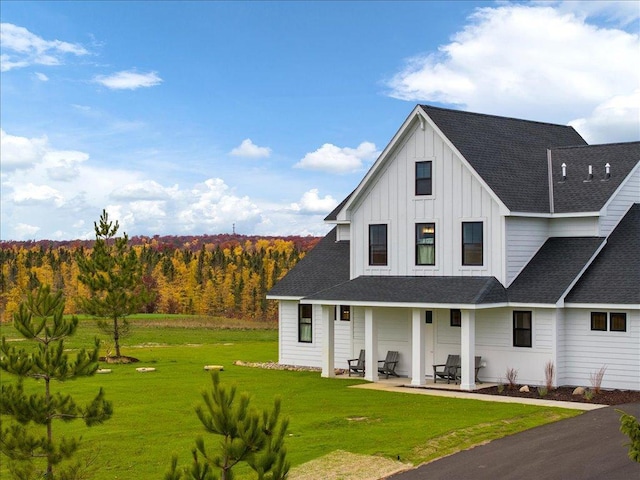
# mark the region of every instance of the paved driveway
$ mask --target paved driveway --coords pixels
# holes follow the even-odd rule
[[[582,415],[539,427],[494,441],[438,460],[410,471],[390,476],[388,480],[497,480],[510,479],[527,480],[531,479],[558,480],[574,479],[587,480],[640,480],[640,463],[632,462],[627,455],[628,449],[625,445],[630,440],[619,431],[619,415],[614,409],[620,409],[640,419],[640,403],[604,408],[586,412]]]

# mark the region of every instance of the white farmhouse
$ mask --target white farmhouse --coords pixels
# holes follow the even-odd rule
[[[400,352],[397,373],[409,377],[411,385],[424,385],[432,374],[432,364],[443,364],[450,353],[461,356],[461,389],[476,390],[475,357],[482,356],[481,381],[503,382],[507,368],[518,370],[518,383],[544,384],[546,363],[555,365],[555,385],[589,385],[590,375],[606,367],[602,387],[640,390],[640,142],[589,146],[572,127],[417,105],[355,190],[325,220],[336,227],[269,292],[268,298],[279,300],[279,363],[320,367],[327,378],[365,349],[366,365],[375,365],[390,350]],[[366,368],[365,379],[377,381],[378,368]]]

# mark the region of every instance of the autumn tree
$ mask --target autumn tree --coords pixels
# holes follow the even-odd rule
[[[54,440],[54,420],[68,422],[75,419],[83,419],[87,427],[99,424],[109,419],[112,413],[111,403],[105,400],[102,388],[90,403],[85,406],[78,405],[70,395],[53,392],[53,381],[59,382],[93,375],[98,367],[98,340],[91,351],[80,350],[74,358],[69,358],[63,342],[77,331],[78,317],[65,318],[63,314],[65,301],[62,292],[51,293],[49,286],[42,286],[33,294],[29,294],[25,302],[21,303],[13,318],[14,327],[26,340],[36,345],[32,348],[7,342],[4,335],[0,347],[0,369],[18,378],[16,385],[5,383],[1,386],[0,413],[4,420],[0,427],[1,433],[0,452],[9,458],[9,468],[15,478],[57,478],[62,479],[73,478],[79,467],[79,462],[73,463],[73,458],[79,447],[79,439],[57,435]],[[36,393],[27,393],[23,386],[24,378],[40,381],[43,391]],[[41,435],[37,435],[38,426],[44,430]],[[7,427],[5,418],[12,418]],[[29,387],[29,392],[36,391]]]
[[[286,480],[289,471],[284,440],[289,420],[280,418],[280,398],[275,399],[273,409],[258,411],[250,407],[250,396],[244,392],[237,399],[235,386],[228,388],[221,386],[218,372],[212,372],[213,389],[202,394],[205,405],[196,408],[196,414],[207,432],[220,436],[221,440],[213,451],[206,449],[203,437],[196,439],[196,449],[192,450],[193,458],[192,466],[181,469],[177,468],[177,458],[173,459],[170,472],[166,473],[165,480],[234,480],[234,467],[241,463],[246,463],[256,474],[258,480]]]
[[[110,335],[114,342],[115,356],[114,361],[122,359],[119,340],[130,333],[130,325],[126,317],[141,310],[143,306],[149,302],[151,295],[142,280],[143,273],[139,259],[135,251],[129,244],[129,239],[125,232],[122,237],[116,237],[120,223],[110,221],[107,213],[104,209],[98,223],[94,223],[96,239],[90,255],[77,257],[79,272],[78,280],[89,289],[89,297],[79,299],[82,311],[98,318],[98,326],[106,334]]]

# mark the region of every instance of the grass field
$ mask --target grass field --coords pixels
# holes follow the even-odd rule
[[[221,376],[223,384],[236,384],[239,392],[249,391],[254,407],[270,407],[276,394],[282,397],[283,414],[291,420],[287,439],[288,457],[293,467],[337,450],[380,456],[417,464],[493,439],[577,414],[577,412],[553,408],[363,390],[347,388],[364,381],[322,379],[318,373],[268,370],[233,365],[234,361],[260,362],[277,360],[277,330],[260,325],[202,318],[145,316],[134,319],[133,334],[122,342],[122,354],[140,359],[138,364],[100,366],[112,369],[112,373],[54,385],[54,389],[64,389],[80,403],[92,397],[100,386],[104,387],[107,397],[114,405],[114,416],[103,425],[87,429],[82,422],[55,425],[55,431],[82,436],[86,455],[95,456],[91,466],[94,479],[161,479],[168,468],[172,454],[178,455],[180,464],[188,464],[195,437],[203,435],[208,446],[214,446],[218,439],[205,433],[193,411],[201,401],[201,391],[211,387],[210,374],[203,369],[204,365],[219,364],[225,366]],[[91,345],[91,340],[98,332],[92,320],[83,318],[78,334],[67,344],[70,349]],[[19,338],[13,327],[5,324],[1,333],[9,339]],[[136,367],[156,367],[156,372],[138,373]],[[3,373],[1,382],[14,381],[9,375]],[[0,467],[0,477],[5,478],[6,470]],[[38,388],[35,382],[30,382],[31,388]]]

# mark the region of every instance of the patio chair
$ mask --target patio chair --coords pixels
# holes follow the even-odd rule
[[[438,377],[443,379],[447,379],[447,383],[449,383],[453,380],[455,382],[457,378],[457,371],[460,366],[460,355],[453,355],[449,354],[445,364],[439,364],[433,365],[433,371],[434,383],[438,383],[437,382]]]
[[[483,368],[482,361],[482,357],[480,356],[475,356],[475,374],[474,378],[476,383],[483,383],[479,380],[478,375],[480,368]],[[457,382],[458,384],[461,379],[461,368],[459,365],[456,374],[456,384]]]
[[[363,348],[360,352],[359,357],[354,359],[348,359],[348,367],[349,365],[348,371],[349,377],[353,372],[360,376],[364,376],[365,370],[365,351]]]
[[[395,372],[398,361],[399,355],[399,351],[388,351],[385,360],[378,360],[378,373],[386,375],[387,380],[391,374],[396,377],[400,376]]]

